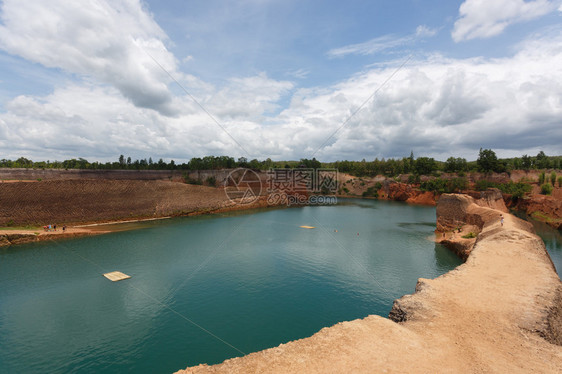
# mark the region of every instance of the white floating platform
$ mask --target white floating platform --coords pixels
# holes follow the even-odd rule
[[[130,276],[118,271],[116,271],[112,272],[103,274],[103,276],[112,281],[115,282],[131,278]]]
[[[300,226],[302,228],[309,229],[313,229],[316,227],[310,226]]]

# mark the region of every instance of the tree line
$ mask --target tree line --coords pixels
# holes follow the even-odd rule
[[[490,149],[480,149],[477,160],[469,162],[464,158],[450,157],[444,162],[428,157],[417,157],[411,152],[409,157],[355,161],[338,161],[330,163],[323,163],[315,159],[301,159],[297,161],[273,161],[269,158],[261,161],[256,159],[249,160],[245,157],[235,158],[228,156],[211,156],[192,158],[188,163],[177,163],[173,160],[166,162],[161,158],[156,161],[151,158],[134,160],[121,154],[115,162],[90,162],[83,158],[74,158],[62,161],[41,161],[35,162],[24,157],[20,157],[16,160],[0,159],[0,167],[7,168],[64,169],[134,170],[209,170],[228,169],[243,167],[258,170],[267,170],[273,168],[335,168],[342,172],[361,177],[366,176],[384,175],[389,177],[393,177],[401,174],[429,175],[441,172],[452,173],[464,173],[472,171],[487,172],[507,172],[511,170],[552,169],[562,169],[562,156],[547,156],[542,150],[535,156],[524,155],[520,157],[505,159],[498,159],[494,151]]]

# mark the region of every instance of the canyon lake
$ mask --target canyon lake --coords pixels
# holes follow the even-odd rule
[[[394,299],[413,292],[418,278],[435,278],[461,264],[461,260],[445,248],[431,240],[435,226],[435,208],[384,201],[341,199],[338,205],[256,210],[217,215],[179,218],[137,224],[141,229],[75,239],[21,245],[0,250],[0,366],[4,373],[74,373],[171,372],[202,363],[215,364],[227,359],[310,336],[324,327],[374,314],[387,317]],[[113,283],[101,275],[112,271],[121,271],[132,278]]]

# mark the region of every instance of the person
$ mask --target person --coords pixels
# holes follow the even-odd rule
[[[57,225],[55,224],[53,225],[54,231],[57,231]]]
[[[66,225],[63,225],[62,230],[64,233],[66,229]]]
[[[500,221],[502,227],[504,224],[504,218],[502,214],[500,214]]]

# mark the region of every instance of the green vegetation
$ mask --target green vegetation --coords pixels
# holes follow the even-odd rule
[[[485,180],[482,180],[475,183],[475,189],[479,191],[483,191],[489,188],[495,188],[499,189],[502,193],[511,194],[513,201],[522,197],[527,193],[531,192],[532,186],[526,183],[522,182],[515,183],[511,181],[507,183],[498,183]]]
[[[463,172],[468,171],[468,164],[466,159],[462,158],[457,158],[451,157],[450,158],[449,157],[445,163],[444,170],[444,171],[448,173],[459,173]]]
[[[462,238],[469,239],[476,238],[477,236],[477,234],[473,232],[469,232],[468,234],[462,236]]]
[[[562,176],[558,177],[558,186],[561,187],[562,187]]]
[[[206,178],[206,184],[209,186],[215,187],[216,185],[216,178],[213,176]]]
[[[555,186],[556,180],[556,176],[557,178],[556,172],[552,171],[550,175],[550,179],[552,186]]]
[[[494,151],[490,149],[484,149],[480,148],[479,156],[476,162],[477,163],[478,171],[483,172],[502,172],[506,171],[506,167],[505,163],[497,159],[497,157]]]
[[[540,185],[544,184],[546,179],[545,173],[544,171],[539,174],[538,184]]]
[[[552,185],[548,183],[545,183],[541,185],[541,194],[548,195],[549,195],[552,193],[553,187]]]
[[[438,176],[440,172],[457,173],[461,177],[470,171],[493,172],[507,172],[511,170],[552,169],[562,169],[562,156],[548,156],[541,150],[536,157],[525,155],[519,158],[498,159],[494,151],[490,149],[480,149],[477,161],[468,161],[463,158],[449,157],[444,163],[429,157],[421,157],[415,158],[412,151],[409,157],[382,159],[375,158],[371,161],[350,161],[346,160],[326,163],[322,163],[314,158],[310,159],[303,158],[298,161],[273,161],[269,158],[261,161],[256,159],[249,160],[245,157],[235,158],[228,156],[215,156],[195,157],[185,163],[176,163],[173,159],[166,163],[162,158],[155,162],[151,157],[137,160],[120,155],[117,161],[111,162],[91,162],[83,158],[74,158],[62,161],[41,161],[37,162],[21,157],[14,161],[6,159],[0,159],[0,168],[68,169],[133,170],[216,170],[243,167],[258,170],[267,170],[271,168],[337,168],[341,173],[346,173],[359,177],[381,175],[389,177],[395,177],[402,174],[414,175],[412,180],[419,183],[419,175],[426,175]]]
[[[365,197],[371,197],[378,198],[378,190],[373,187],[369,187],[365,192],[363,192],[362,196]]]
[[[558,218],[554,218],[547,215],[541,212],[537,211],[531,213],[531,217],[532,217],[537,220],[545,222],[561,222],[562,220],[562,219]]]
[[[441,193],[448,193],[459,192],[468,188],[468,181],[464,178],[460,178],[446,179],[436,178],[421,183],[419,188],[423,191],[429,191]]]
[[[198,179],[194,179],[189,176],[188,174],[184,174],[183,178],[184,178],[185,183],[195,185],[202,185],[203,183],[202,181]]]

